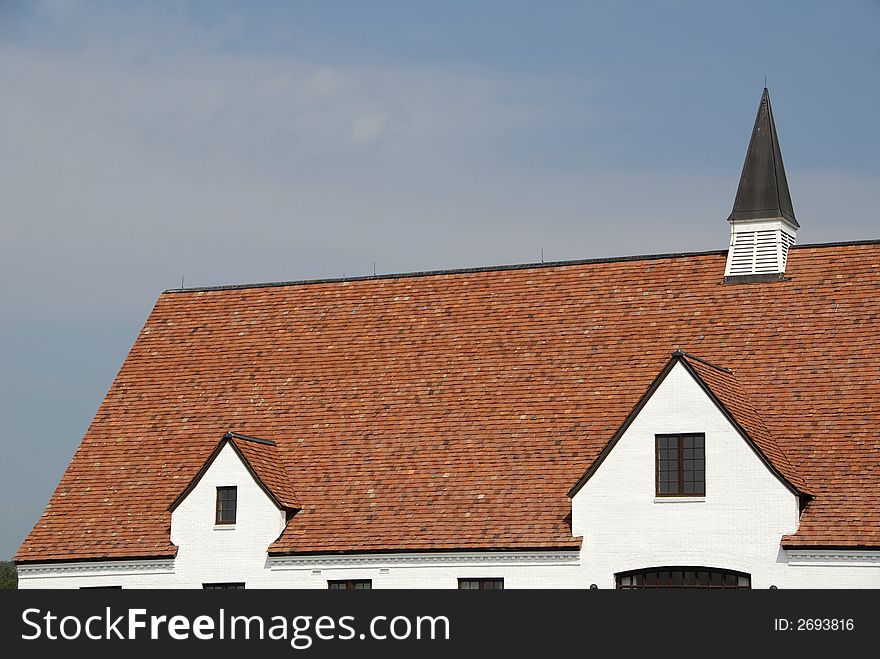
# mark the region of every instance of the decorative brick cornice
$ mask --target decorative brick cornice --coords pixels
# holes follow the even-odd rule
[[[418,565],[432,565],[436,566],[478,564],[508,565],[515,564],[544,565],[579,565],[581,554],[577,551],[556,551],[554,552],[496,552],[428,553],[372,554],[322,555],[294,556],[277,556],[269,557],[268,564],[271,570],[305,569],[317,567],[351,566]]]
[[[793,566],[846,565],[875,566],[880,568],[880,551],[858,550],[805,550],[787,549],[788,564]]]
[[[40,577],[69,577],[78,576],[144,574],[170,574],[174,572],[174,559],[163,559],[159,560],[107,561],[41,564],[34,564],[18,565],[17,570],[19,578]]]

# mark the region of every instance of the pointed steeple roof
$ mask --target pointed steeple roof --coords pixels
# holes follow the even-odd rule
[[[764,87],[732,212],[727,221],[783,218],[795,228],[800,228],[795,217],[784,168],[767,87]]]

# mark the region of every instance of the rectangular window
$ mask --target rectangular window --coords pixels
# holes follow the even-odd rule
[[[705,496],[705,434],[680,434],[678,435],[656,435],[656,496]]]
[[[225,583],[203,583],[203,589],[245,589],[245,582],[227,582]]]
[[[237,487],[234,486],[230,487],[217,487],[216,514],[215,524],[235,524],[236,520],[237,504]]]
[[[458,578],[458,589],[463,590],[499,590],[504,588],[504,582],[503,578],[490,578],[470,579]]]
[[[368,590],[372,588],[372,581],[369,579],[359,579],[355,580],[328,580],[328,589],[333,590]]]

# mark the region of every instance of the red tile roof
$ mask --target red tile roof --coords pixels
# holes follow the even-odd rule
[[[750,397],[740,384],[734,373],[728,369],[712,365],[691,355],[683,354],[682,360],[709,390],[713,397],[752,443],[762,456],[792,489],[801,494],[811,494],[811,489],[769,431],[764,421],[752,403]]]
[[[45,510],[15,557],[19,561],[172,554],[169,505],[198,471],[227,428],[277,441],[304,510],[293,517],[272,552],[533,548],[577,548],[580,541],[570,535],[568,489],[581,477],[677,347],[730,368],[771,436],[815,494],[803,513],[799,531],[784,542],[791,546],[880,547],[880,354],[877,325],[880,308],[880,242],[793,248],[784,282],[723,285],[725,252],[305,284],[163,292]]]
[[[253,470],[259,481],[271,494],[281,508],[292,510],[302,509],[302,505],[295,493],[295,476],[287,469],[285,456],[276,446],[257,443],[250,441],[244,441],[240,438],[230,439]]]

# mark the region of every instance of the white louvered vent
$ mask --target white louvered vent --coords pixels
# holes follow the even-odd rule
[[[775,226],[764,224],[747,228],[743,227],[732,231],[732,237],[725,275],[729,277],[769,274],[783,274],[785,270],[789,250],[795,241],[794,236],[785,229],[780,222]]]
[[[795,238],[782,230],[781,235],[782,242],[781,243],[782,264],[782,268],[784,272],[787,261],[787,258],[790,247],[795,244]]]

